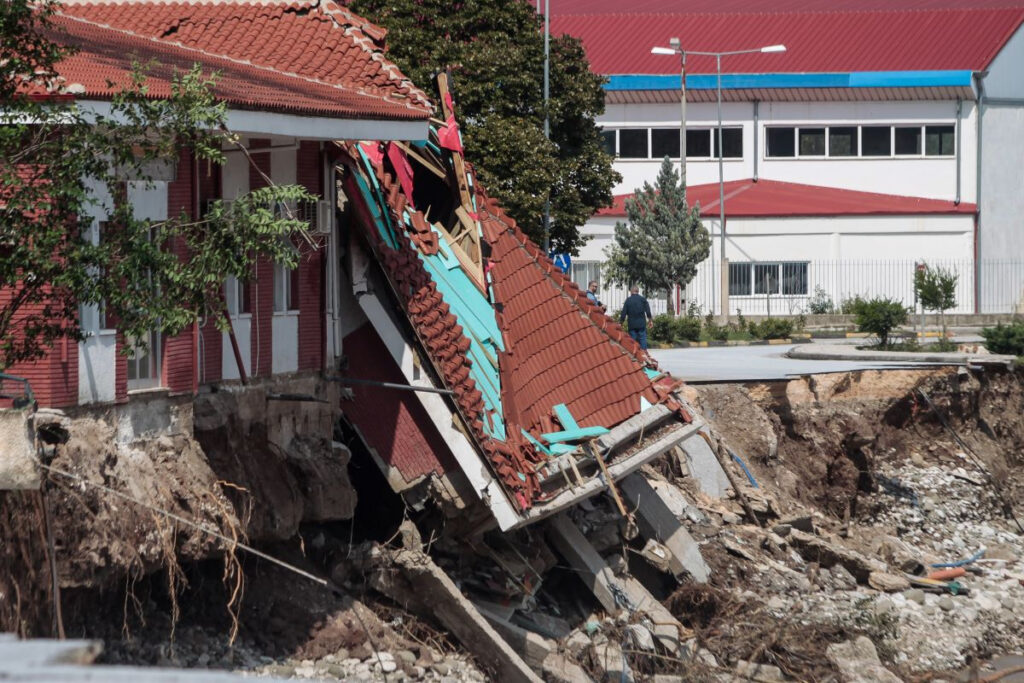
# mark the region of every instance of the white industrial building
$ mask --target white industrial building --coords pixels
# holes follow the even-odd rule
[[[725,253],[729,266],[729,311],[750,314],[806,311],[808,299],[819,286],[837,302],[855,294],[896,296],[911,304],[914,263],[942,264],[959,272],[958,312],[1006,312],[1021,308],[1024,294],[1024,3],[964,9],[943,6],[943,0],[901,0],[884,9],[819,11],[814,0],[794,0],[794,10],[758,12],[758,0],[746,0],[749,11],[693,13],[661,13],[658,0],[643,5],[650,13],[614,14],[601,1],[573,4],[552,19],[555,31],[581,37],[595,71],[607,75],[605,114],[599,120],[623,181],[615,188],[616,206],[595,216],[583,229],[592,238],[572,264],[579,283],[597,276],[617,221],[626,219],[622,200],[645,182],[653,182],[665,155],[679,163],[680,57],[649,53],[678,36],[682,50],[718,52],[785,43],[787,52],[722,57],[723,173],[725,184]],[[700,204],[714,248],[693,282],[677,297],[722,312],[715,58],[687,55],[687,198]],[[622,293],[604,288],[606,302],[617,306]]]

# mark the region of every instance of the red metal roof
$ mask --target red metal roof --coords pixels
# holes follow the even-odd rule
[[[649,54],[652,46],[668,45],[670,37],[679,37],[685,50],[722,51],[758,48],[765,45],[786,44],[786,53],[729,56],[723,59],[723,73],[836,73],[874,71],[984,70],[1024,20],[1024,5],[1014,7],[921,9],[876,9],[868,11],[736,12],[557,14],[552,17],[552,33],[568,33],[581,39],[594,72],[604,74],[678,74],[679,62],[670,56]],[[686,63],[689,73],[715,73],[714,58],[689,56]]]
[[[632,13],[671,12],[754,12],[763,13],[829,11],[936,9],[960,9],[969,3],[964,0],[631,0],[628,11]],[[572,14],[603,14],[622,13],[623,7],[621,0],[557,0],[552,6],[552,16],[562,16]],[[971,0],[970,6],[976,8],[991,8],[1024,7],[1022,0]]]
[[[369,446],[374,449],[385,464],[396,469],[407,483],[411,484],[421,477],[434,473],[441,474],[456,467],[453,457],[421,404],[413,393],[369,385],[358,384],[351,387],[355,400],[343,402],[341,411],[359,431]],[[406,384],[406,379],[389,354],[381,351],[385,345],[372,326],[367,323],[343,339],[344,352],[348,360],[348,376],[379,381]]]
[[[57,67],[66,89],[79,97],[105,99],[130,85],[133,61],[153,63],[146,69],[148,93],[151,97],[166,97],[170,95],[174,76],[189,70],[196,63],[200,63],[206,73],[219,72],[213,91],[218,97],[236,108],[355,118],[421,120],[428,116],[425,108],[412,106],[408,98],[400,100],[281,72],[269,67],[245,63],[206,53],[196,49],[136,35],[120,29],[113,29],[73,16],[57,16],[52,19],[55,28],[52,37],[63,44],[76,48],[78,52],[63,60]]]
[[[81,2],[73,0],[60,8],[63,14],[76,16],[148,37],[282,72],[295,74],[330,84],[411,103],[422,110],[429,107],[429,99],[382,55],[384,31],[331,0],[296,0],[289,2],[219,2],[212,0],[189,2],[155,2],[144,0],[110,0],[106,2]]]
[[[757,181],[747,179],[724,183],[726,217],[848,216],[869,215],[911,215],[974,214],[977,205],[962,202],[958,205],[950,201],[874,193],[761,179]],[[702,216],[718,217],[719,184],[712,183],[692,186],[687,189],[687,200],[692,205],[700,203]],[[613,206],[599,211],[597,216],[626,217],[625,200],[631,198],[633,194],[615,195]]]

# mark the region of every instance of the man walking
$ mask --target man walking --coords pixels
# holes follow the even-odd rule
[[[627,329],[631,337],[646,351],[648,347],[647,342],[647,328],[653,326],[653,318],[648,301],[639,294],[639,287],[635,285],[631,289],[631,294],[624,303],[620,317],[620,324],[625,320]]]

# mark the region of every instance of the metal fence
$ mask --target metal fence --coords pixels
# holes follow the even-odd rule
[[[751,262],[731,262],[729,307],[731,315],[739,311],[746,315],[795,315],[812,313],[812,302],[830,300],[837,313],[844,302],[857,296],[864,298],[887,297],[902,301],[909,308],[915,305],[913,281],[915,268],[922,262],[909,259],[877,260],[834,260],[755,263]],[[942,267],[957,274],[956,305],[948,313],[1024,313],[1024,261],[983,260],[977,264],[969,260],[935,260],[926,262],[929,267]],[[688,285],[672,293],[672,305],[682,311],[692,302],[703,312],[720,313],[720,264],[709,260],[700,264],[696,276]],[[610,312],[618,311],[628,294],[627,288],[611,286],[601,280],[599,263],[595,262],[574,262],[573,277],[585,289],[588,279],[598,279],[601,284],[602,299]],[[668,308],[665,292],[645,292],[654,314],[664,313]]]

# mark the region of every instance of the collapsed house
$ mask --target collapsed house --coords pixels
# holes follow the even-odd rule
[[[649,366],[647,356],[617,323],[603,313],[553,264],[479,184],[463,156],[451,95],[440,77],[446,125],[432,127],[428,141],[340,144],[338,162],[342,189],[348,204],[348,253],[352,290],[343,294],[362,311],[367,323],[346,333],[342,343],[350,378],[408,384],[424,390],[398,396],[386,388],[354,385],[355,400],[341,408],[368,446],[394,489],[416,502],[427,488],[458,509],[480,499],[503,531],[531,523],[595,494],[694,435],[698,426],[674,393],[681,383]],[[382,410],[396,419],[382,421]]]

